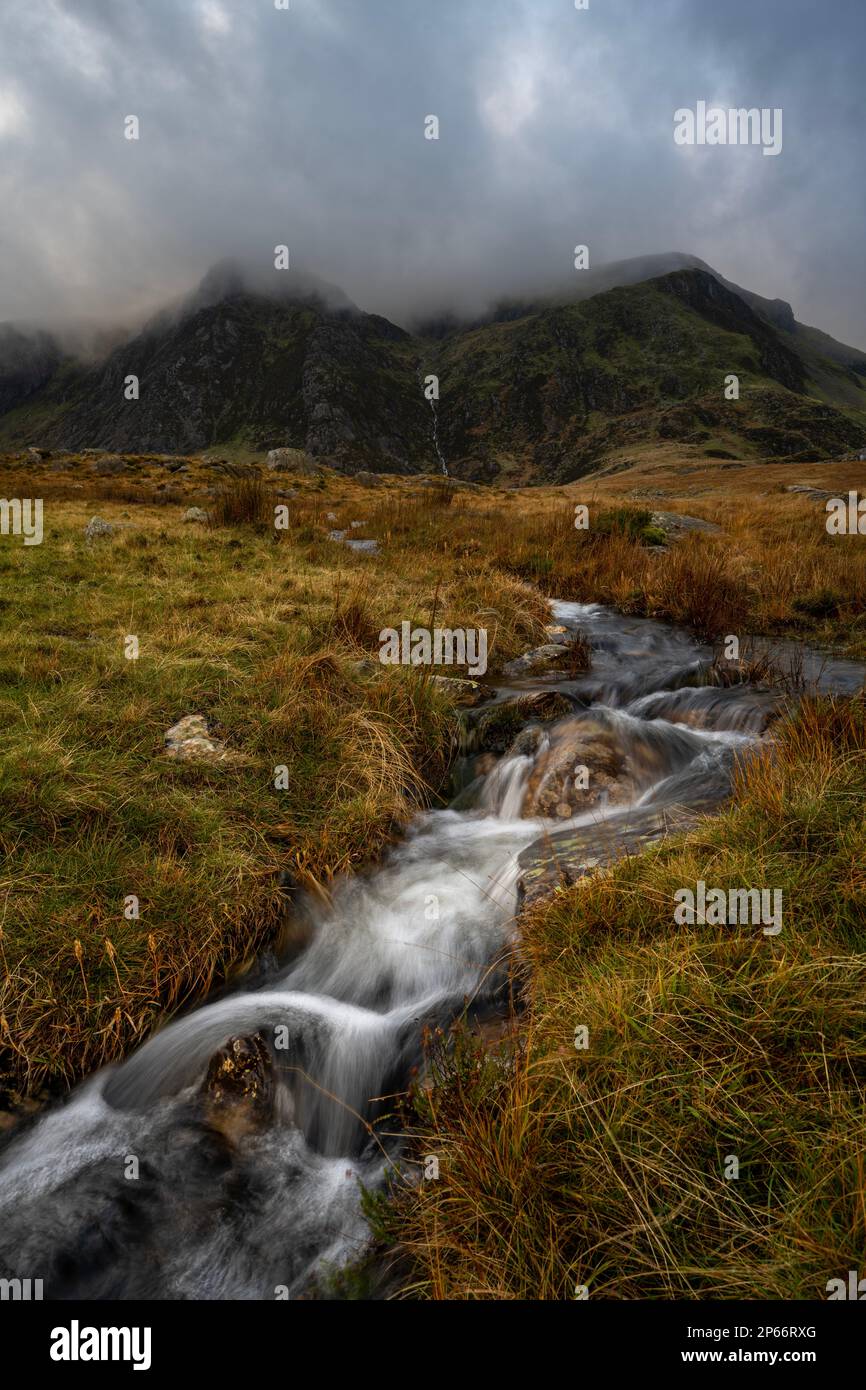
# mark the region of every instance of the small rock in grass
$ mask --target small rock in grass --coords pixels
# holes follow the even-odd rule
[[[166,755],[171,758],[184,761],[220,761],[226,758],[227,750],[224,742],[213,737],[209,731],[207,720],[202,715],[189,715],[182,718],[165,733]]]
[[[475,680],[467,678],[446,677],[437,675],[432,678],[432,684],[437,688],[450,697],[459,705],[472,707],[492,698],[495,692],[489,687]]]
[[[187,509],[182,519],[184,523],[192,522],[203,523],[208,523],[208,515],[202,508],[193,506]]]
[[[109,537],[113,536],[115,532],[115,528],[112,524],[97,516],[93,516],[87,525],[84,532],[86,541],[90,542],[99,537]]]

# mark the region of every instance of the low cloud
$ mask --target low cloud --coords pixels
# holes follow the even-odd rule
[[[866,348],[866,280],[861,271],[866,192],[859,135],[866,14],[859,0],[731,0],[721,8],[696,0],[593,0],[584,12],[565,0],[445,0],[432,5],[395,0],[292,0],[287,12],[264,0],[6,0],[0,18],[0,319],[105,318],[130,322],[190,289],[213,263],[231,255],[269,265],[276,244],[289,244],[293,264],[340,286],[359,305],[407,324],[415,315],[447,310],[472,314],[495,296],[525,294],[570,274],[575,244],[589,244],[593,264],[652,252],[691,251],[738,284],[791,301],[799,318]],[[782,108],[785,150],[770,160],[754,147],[676,147],[673,112],[702,100],[717,106]],[[139,116],[140,140],[124,139],[124,119]],[[424,120],[439,117],[439,140],[424,139]]]

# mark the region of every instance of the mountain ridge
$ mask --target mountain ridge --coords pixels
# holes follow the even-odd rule
[[[786,300],[769,300],[733,285],[695,257],[675,253],[602,267],[577,297],[503,302],[480,319],[457,326],[444,319],[412,332],[359,308],[340,289],[303,272],[252,274],[231,260],[214,266],[190,295],[153,315],[141,330],[96,362],[77,361],[43,330],[29,337],[12,325],[0,325],[0,445],[38,444],[72,450],[95,446],[125,452],[188,452],[232,443],[259,450],[288,444],[350,473],[365,468],[409,474],[440,469],[433,439],[433,412],[422,386],[431,375],[439,378],[438,440],[453,473],[478,480],[504,476],[521,481],[567,480],[591,469],[607,451],[646,438],[681,438],[729,456],[812,457],[840,454],[866,443],[866,355],[798,322]],[[740,402],[724,400],[724,380],[733,373],[741,379]],[[126,401],[123,386],[131,375],[140,382],[140,399]],[[674,268],[642,280],[640,273],[673,263]]]

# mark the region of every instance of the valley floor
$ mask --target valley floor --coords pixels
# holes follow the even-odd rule
[[[723,465],[671,446],[609,461],[610,471],[562,488],[480,489],[385,477],[367,487],[331,472],[284,474],[191,458],[183,473],[152,457],[132,460],[120,476],[98,474],[91,458],[0,462],[2,495],[44,498],[45,536],[38,547],[7,534],[0,544],[3,915],[0,933],[0,1024],[9,1115],[131,1049],[165,1016],[248,968],[257,952],[291,945],[290,893],[299,886],[326,893],[332,875],[375,858],[417,806],[436,797],[454,749],[453,702],[426,674],[378,665],[379,631],[402,623],[489,629],[491,671],[542,640],[549,594],[681,622],[709,642],[758,632],[866,656],[866,538],[827,535],[823,501],[791,485],[845,494],[866,485],[866,463]],[[822,1297],[826,1279],[866,1264],[866,1201],[860,1137],[864,1120],[864,799],[866,795],[866,714],[861,699],[810,701],[780,729],[774,756],[751,766],[733,808],[692,834],[547,899],[522,924],[529,1011],[507,1053],[478,1052],[471,1038],[434,1060],[435,1086],[415,1097],[419,1149],[443,1154],[443,1181],[407,1190],[377,1216],[381,1233],[412,1258],[408,1293],[437,1298],[570,1298],[579,1284],[602,1297]],[[697,879],[782,886],[792,927],[773,945],[722,929],[672,927],[672,886]],[[212,758],[188,762],[166,756],[164,733],[186,715],[203,715],[216,747]],[[667,513],[696,516],[719,530],[678,532]],[[376,553],[353,553],[329,532],[377,542]],[[581,1058],[573,1043],[576,1025],[587,1024],[595,1045]],[[95,513],[115,529],[88,542],[83,531]],[[741,1160],[736,1184],[718,1176],[725,1156]],[[211,523],[182,520],[191,505],[211,511]],[[589,531],[574,528],[576,505],[589,507]],[[273,506],[286,505],[287,529],[274,532]]]

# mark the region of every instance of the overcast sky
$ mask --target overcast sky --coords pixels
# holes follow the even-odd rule
[[[232,253],[273,261],[273,246],[288,243],[293,264],[340,285],[360,305],[405,323],[414,312],[443,308],[475,310],[492,295],[518,293],[571,270],[575,244],[587,243],[592,264],[649,252],[690,251],[750,290],[791,301],[798,317],[866,349],[864,90],[866,69],[866,0],[592,0],[583,12],[570,0],[291,0],[288,13],[269,0],[3,0],[0,4],[0,319],[92,315],[128,319],[190,288],[214,261]],[[679,147],[673,142],[674,111],[703,100],[712,105],[782,108],[783,150],[777,158],[750,147]],[[140,119],[140,140],[124,139],[124,117]],[[440,140],[424,139],[424,119],[439,117]]]

